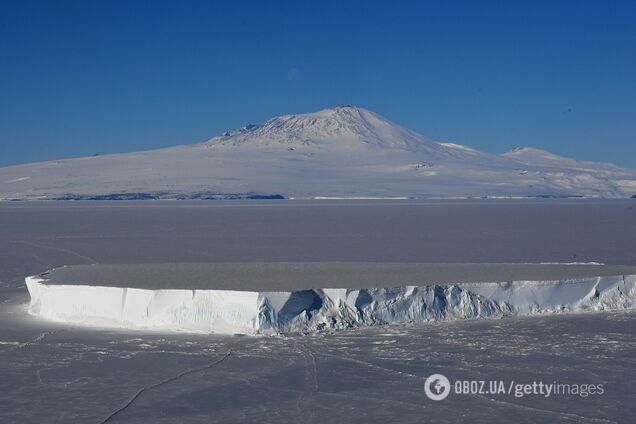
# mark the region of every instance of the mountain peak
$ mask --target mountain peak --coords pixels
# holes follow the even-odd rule
[[[250,125],[226,132],[208,141],[210,145],[292,145],[328,145],[335,148],[346,147],[350,148],[375,147],[397,149],[438,151],[442,146],[421,135],[398,125],[376,113],[358,106],[346,104],[310,113],[278,116],[270,119],[259,125]]]
[[[552,153],[548,151],[532,147],[518,147],[500,155],[502,157],[515,160],[529,165],[549,167],[569,167],[581,171],[586,171],[593,169],[614,172],[623,170],[619,167],[612,164],[597,162],[582,161]]]
[[[550,153],[548,151],[532,147],[524,146],[520,146],[518,147],[512,148],[512,149],[505,153],[503,154],[511,154],[515,153],[519,154],[524,153]]]
[[[546,161],[551,161],[574,160],[572,159],[557,155],[551,152],[533,147],[528,147],[524,146],[514,148],[509,151],[502,154],[501,156],[509,158],[518,159],[533,159],[537,160],[540,159]]]

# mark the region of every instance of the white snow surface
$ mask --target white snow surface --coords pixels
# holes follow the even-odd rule
[[[577,161],[532,148],[519,148],[501,155],[490,154],[454,143],[439,143],[398,125],[375,113],[356,106],[341,106],[313,113],[275,117],[259,125],[249,125],[220,135],[202,143],[147,151],[51,161],[0,168],[0,199],[168,199],[235,198],[278,195],[288,198],[380,198],[535,197],[540,196],[621,198],[636,195],[636,171],[607,164]]]
[[[46,284],[41,276],[26,277],[26,282],[31,298],[29,313],[48,319],[75,324],[165,330],[201,331],[218,333],[271,334],[291,332],[309,333],[321,330],[401,322],[470,319],[553,313],[610,310],[636,307],[636,275],[613,276],[549,281],[516,281],[500,283],[474,283],[358,289],[337,288],[274,292],[169,289],[161,290],[80,285]]]

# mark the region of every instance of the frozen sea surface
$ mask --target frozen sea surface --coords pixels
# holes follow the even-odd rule
[[[268,202],[0,204],[0,422],[40,423],[165,422],[458,422],[635,422],[636,314],[632,311],[486,320],[394,325],[293,337],[238,337],[77,328],[52,324],[27,315],[24,277],[61,265],[101,263],[332,261],[430,262],[600,262],[617,265],[636,265],[636,203],[628,201],[382,202]],[[502,380],[605,384],[605,394],[593,396],[524,397],[451,394],[447,399],[435,403],[424,396],[423,380],[432,373],[441,373],[452,379]]]
[[[3,254],[1,259],[0,280],[22,286],[24,277],[61,265],[96,263],[109,263],[327,261],[419,262],[427,263],[528,262],[599,262],[622,265],[636,265],[636,200],[612,201],[577,200],[459,201],[297,201],[125,202],[0,203],[0,250]]]
[[[9,314],[23,315],[23,310],[4,307],[0,339],[0,421],[10,423],[104,423],[159,423],[326,422],[461,422],[490,423],[494,422],[633,423],[636,418],[634,376],[636,365],[635,312],[621,312],[387,326],[300,337],[246,337],[185,335],[84,329],[17,320]],[[451,379],[501,380],[531,383],[535,381],[605,385],[606,393],[592,397],[558,396],[550,398],[451,394],[447,399],[436,403],[426,398],[422,389],[425,377],[439,372]]]

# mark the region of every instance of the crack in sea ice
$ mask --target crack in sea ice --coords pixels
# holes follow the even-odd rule
[[[145,393],[156,388],[170,383],[191,374],[209,369],[223,362],[232,355],[232,351],[228,351],[224,356],[217,360],[204,366],[188,369],[172,377],[165,379],[153,384],[141,388],[122,406],[113,412],[103,420],[99,424],[105,424],[109,422],[118,415],[130,407],[138,399]]]

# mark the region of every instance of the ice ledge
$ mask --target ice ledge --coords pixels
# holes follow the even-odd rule
[[[288,332],[304,332],[397,322],[451,320],[554,313],[624,309],[636,307],[636,275],[615,276],[548,281],[519,281],[500,283],[474,283],[358,289],[312,289],[283,292],[265,292],[225,290],[147,289],[78,285],[47,285],[41,276],[27,276],[26,282],[31,298],[29,313],[60,322],[89,325],[168,330],[200,331],[220,333],[270,334]]]

